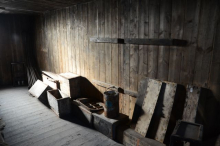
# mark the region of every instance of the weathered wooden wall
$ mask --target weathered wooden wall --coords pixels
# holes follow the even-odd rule
[[[124,88],[136,91],[138,87],[138,83],[142,77],[146,76],[152,78],[170,81],[182,84],[191,84],[208,88],[212,87],[217,92],[220,88],[220,66],[218,54],[220,48],[219,25],[219,5],[218,0],[120,0],[96,0],[92,2],[78,5],[64,9],[49,12],[44,14],[36,19],[36,34],[37,48],[36,50],[39,64],[41,69],[57,73],[68,72],[68,71],[82,75],[90,79],[94,79],[120,86]],[[140,45],[107,44],[89,42],[89,37],[124,38],[166,38],[183,39],[188,41],[187,47]],[[126,95],[120,96],[121,112],[132,116],[135,99]],[[220,93],[217,98],[220,100]],[[97,87],[102,91],[101,87]]]
[[[25,62],[25,48],[29,48],[29,49],[33,48],[33,44],[31,44],[30,38],[32,37],[33,33],[32,34],[29,32],[33,32],[33,27],[32,29],[30,22],[34,19],[30,17],[32,16],[24,15],[19,15],[1,14],[0,17],[0,86],[5,85],[12,84],[11,75],[11,64],[9,63],[16,62]]]

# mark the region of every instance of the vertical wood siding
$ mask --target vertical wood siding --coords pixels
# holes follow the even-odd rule
[[[218,42],[220,41],[218,35],[217,23],[219,20],[219,13],[218,0],[197,0],[193,1],[187,0],[97,0],[92,2],[78,5],[68,8],[49,12],[37,18],[36,24],[37,42],[37,51],[38,61],[41,69],[59,73],[68,71],[82,75],[91,80],[94,79],[120,86],[125,89],[137,91],[138,87],[138,83],[142,77],[148,77],[157,79],[170,81],[182,84],[193,84],[197,86],[208,87],[214,88],[219,85],[214,79],[218,79],[220,75],[219,64],[216,58],[216,51],[218,54],[219,47]],[[136,38],[164,38],[183,39],[188,41],[188,45],[185,47],[166,46],[115,44],[104,43],[106,44],[89,42],[89,37]],[[128,115],[132,115],[135,99],[126,95],[120,95],[120,111]],[[104,91],[102,87],[97,87],[100,91]]]
[[[32,25],[31,23],[33,19],[26,15],[9,15],[1,14],[0,17],[0,86],[3,85],[12,85],[11,70],[11,63],[14,62],[25,62],[25,48],[33,49],[31,48],[33,45],[32,40],[33,30]],[[41,31],[36,33],[41,34]],[[39,39],[38,37],[38,43],[39,41],[40,37]]]

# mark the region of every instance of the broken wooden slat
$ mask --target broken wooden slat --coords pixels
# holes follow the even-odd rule
[[[161,89],[158,99],[156,107],[154,111],[153,117],[152,117],[150,126],[147,133],[147,136],[156,140],[163,143],[165,138],[165,136],[168,126],[172,109],[174,101],[174,98],[176,93],[177,85],[176,83],[166,82],[167,83],[163,83]]]
[[[189,122],[195,122],[195,121],[197,110],[199,98],[200,96],[201,88],[193,86],[188,86],[186,90],[186,99],[184,109],[183,116],[183,120]]]
[[[152,79],[149,79],[145,98],[144,99],[142,107],[142,114],[139,118],[135,128],[135,132],[136,131],[145,137],[149,127],[149,125],[151,121],[157,101],[161,89],[162,83],[161,81],[157,81]]]
[[[107,88],[113,87],[116,88],[119,93],[127,94],[133,97],[137,97],[138,95],[138,93],[134,91],[126,90],[123,89],[117,86],[109,84],[109,83],[102,82],[97,80],[92,80],[93,83],[97,84],[97,85],[102,87]]]
[[[129,39],[125,39],[124,42],[125,43],[131,44],[146,45],[156,45],[171,46],[184,46],[188,43],[187,42],[186,40],[172,39],[135,39],[127,38]]]
[[[148,82],[149,78],[144,78],[139,82],[138,89],[138,96],[136,101],[134,110],[132,118],[132,126],[136,126],[135,125],[137,122],[142,110],[142,106],[144,99],[146,95],[146,91],[148,90],[146,90],[148,86]]]
[[[90,38],[91,43],[92,42],[99,43],[115,43],[115,44],[119,43],[123,43],[125,41],[123,39],[115,38]]]

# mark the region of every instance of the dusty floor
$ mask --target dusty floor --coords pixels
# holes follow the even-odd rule
[[[14,146],[43,146],[47,145],[58,146],[64,145],[79,146],[94,146],[98,145],[103,146],[115,146],[120,145],[95,130],[91,129],[79,124],[81,122],[74,118],[66,120],[61,119],[56,116],[52,111],[41,103],[35,98],[29,95],[27,87],[17,87],[15,88],[6,88],[0,89],[0,118],[5,121],[6,126],[3,132],[4,134],[5,140],[9,145]]]

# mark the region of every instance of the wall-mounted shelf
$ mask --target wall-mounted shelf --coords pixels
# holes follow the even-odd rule
[[[127,38],[129,39],[124,39],[124,43],[129,44],[145,45],[156,45],[171,46],[185,46],[187,45],[187,41],[186,40],[172,39],[131,39]]]
[[[120,43],[124,43],[124,39],[114,38],[90,38],[91,43],[92,42],[99,43],[113,43],[117,44]]]
[[[187,45],[187,41],[186,40],[174,39],[143,39],[127,38],[123,39],[117,38],[90,38],[91,43],[92,42],[99,43],[113,43],[118,44],[116,43],[121,44],[128,44],[145,45],[153,45],[170,46],[185,46]]]

